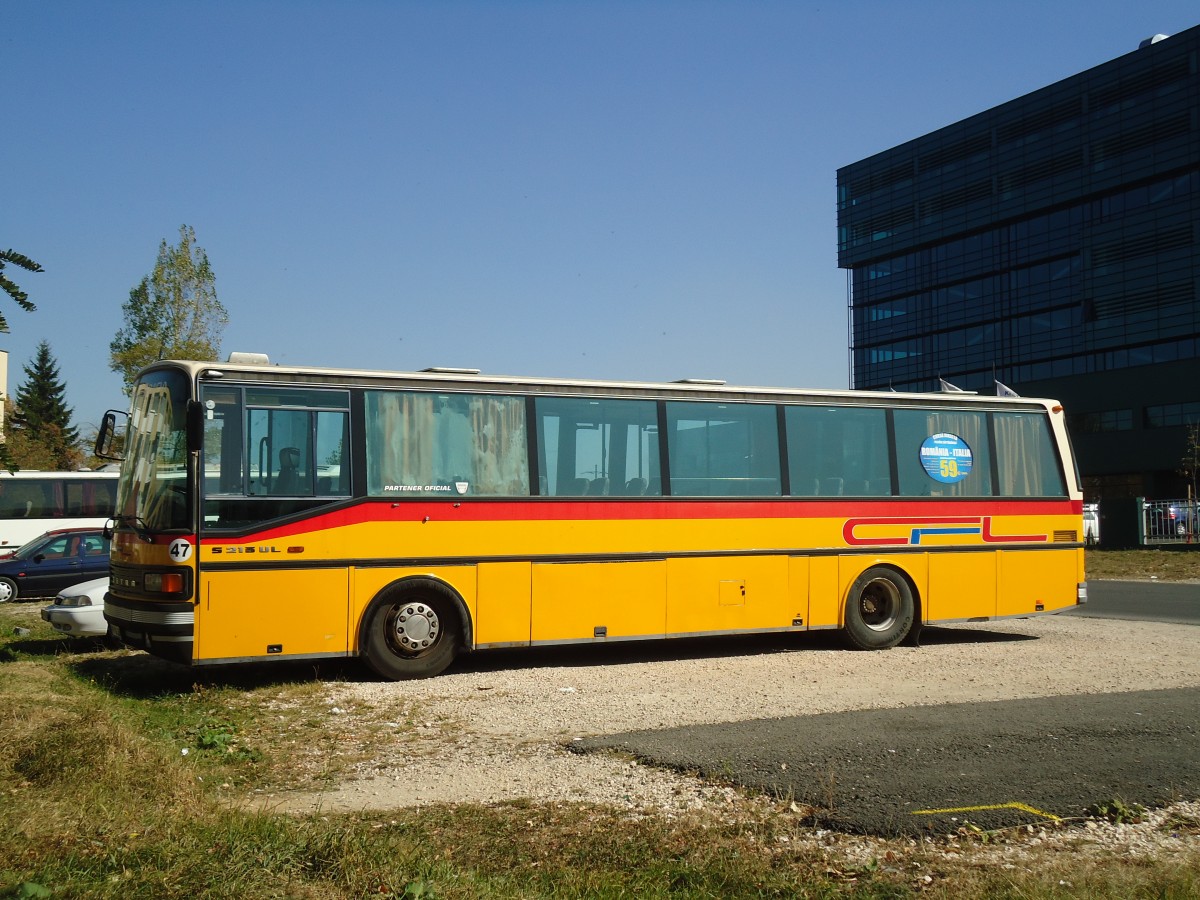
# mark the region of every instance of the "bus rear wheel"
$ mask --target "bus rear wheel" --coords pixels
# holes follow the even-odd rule
[[[362,652],[368,666],[377,674],[389,680],[402,680],[432,677],[443,671],[452,663],[458,652],[462,630],[456,603],[449,591],[437,584],[429,584],[414,588],[392,588],[380,595],[373,603],[367,615],[362,644]]]
[[[912,590],[904,576],[895,570],[885,566],[875,566],[864,571],[851,587],[846,603],[844,631],[848,643],[856,649],[869,650],[891,648],[900,643],[910,631],[913,623],[915,606]]]

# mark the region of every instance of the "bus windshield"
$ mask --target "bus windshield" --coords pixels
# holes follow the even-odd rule
[[[152,531],[187,530],[192,520],[187,488],[187,464],[186,415],[189,386],[186,374],[176,370],[156,370],[144,374],[134,386],[125,455],[117,500],[117,520]]]

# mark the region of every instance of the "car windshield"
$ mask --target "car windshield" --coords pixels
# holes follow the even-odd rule
[[[125,455],[118,488],[117,519],[141,528],[157,531],[187,528],[190,521],[187,486],[186,409],[188,394],[188,380],[183,372],[171,368],[146,372],[134,387]]]

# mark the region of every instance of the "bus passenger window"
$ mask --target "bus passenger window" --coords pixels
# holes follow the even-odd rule
[[[264,387],[246,388],[225,384],[205,386],[202,398],[207,412],[204,433],[204,524],[212,528],[231,528],[305,511],[337,497],[349,496],[349,469],[345,455],[349,415],[349,394],[344,391]]]
[[[987,413],[967,410],[921,409],[906,408],[894,410],[897,464],[900,496],[981,497],[991,496],[993,492]]]
[[[671,401],[666,404],[669,435],[668,440],[671,496],[779,496],[782,492],[779,440],[776,407],[769,405]]]
[[[1044,413],[1019,413],[993,412],[1000,496],[1025,497],[1065,497],[1067,492],[1048,420]]]
[[[530,484],[524,398],[513,396],[396,391],[369,391],[365,392],[367,479],[367,495],[397,498],[408,496],[455,498],[463,496],[529,496]]]
[[[788,406],[785,410],[790,488],[792,496],[890,496],[891,488],[886,410],[879,408],[844,406]]]
[[[655,401],[596,398],[537,397],[535,401],[538,443],[537,448],[540,477],[545,480],[540,493],[552,496],[639,496],[648,492],[648,485],[653,478],[661,485],[656,405]]]

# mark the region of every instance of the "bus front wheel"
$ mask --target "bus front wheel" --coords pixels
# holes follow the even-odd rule
[[[851,647],[864,650],[885,649],[896,646],[905,638],[913,624],[915,606],[912,590],[905,577],[895,570],[884,566],[875,566],[863,572],[850,588],[845,611],[844,633]]]
[[[401,680],[431,677],[445,670],[455,658],[461,638],[461,628],[457,605],[449,591],[436,583],[414,588],[394,587],[380,595],[373,603],[367,615],[361,651],[368,666],[381,677],[393,680]]]

